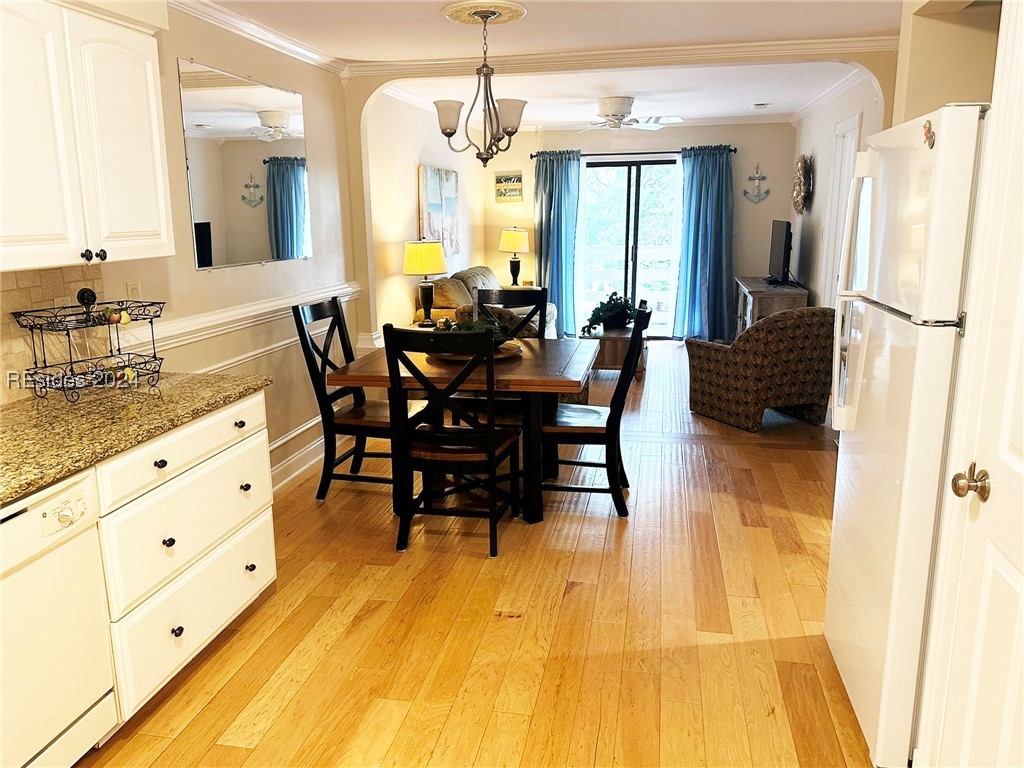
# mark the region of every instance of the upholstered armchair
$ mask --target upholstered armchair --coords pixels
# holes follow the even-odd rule
[[[765,408],[776,409],[802,420],[816,424],[824,422],[831,389],[834,310],[826,307],[808,307],[777,312],[751,325],[730,346],[693,339],[686,339],[689,365],[691,411],[751,432],[759,431]]]

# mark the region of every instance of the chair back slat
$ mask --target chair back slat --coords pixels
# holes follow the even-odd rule
[[[429,332],[398,329],[387,323],[384,327],[385,352],[389,378],[388,395],[391,413],[393,457],[409,456],[413,444],[450,448],[455,447],[484,453],[493,458],[496,449],[494,402],[495,385],[494,364],[494,341],[490,331],[455,332]],[[481,369],[485,372],[484,419],[464,408],[453,395],[463,389],[467,379]],[[451,362],[451,376],[446,384],[440,385],[431,380],[424,368],[423,361],[413,356],[419,354],[439,355],[454,354],[468,356],[468,360]],[[426,407],[410,417],[407,411],[408,393],[411,388],[421,391],[418,397],[426,400]],[[404,380],[410,374],[416,383],[410,385]],[[448,417],[463,424],[454,427]]]
[[[643,349],[643,340],[644,334],[649,326],[653,310],[648,308],[645,301],[641,301],[637,309],[629,342],[620,373],[611,399],[608,425],[610,429],[618,430],[630,387],[634,379]]]
[[[355,360],[354,354],[339,296],[318,302],[291,307],[303,356],[322,418],[333,422],[335,404],[343,398],[351,396],[356,404],[365,403],[365,393],[362,387],[329,388],[326,379],[327,374]],[[320,333],[310,327],[325,320],[329,320],[323,340],[319,343],[315,337]],[[341,357],[332,356],[336,339],[341,352]]]
[[[487,318],[498,321],[488,306],[500,305],[506,308],[530,307],[529,311],[523,316],[510,332],[511,337],[516,337],[532,320],[537,328],[537,338],[544,339],[546,330],[547,300],[547,287],[507,289],[475,289],[478,311]]]

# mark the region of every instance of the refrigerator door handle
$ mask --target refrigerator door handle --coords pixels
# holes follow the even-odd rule
[[[854,304],[859,301],[856,296],[839,296],[837,300],[833,346],[832,405],[832,428],[839,432],[855,428],[858,396],[860,384],[860,372],[865,340],[861,339],[854,345],[853,340],[854,328],[848,327],[852,322]]]
[[[878,154],[874,150],[858,151],[855,158],[854,173],[848,198],[837,280],[837,295],[862,290],[867,286],[854,286],[854,262],[861,202],[863,197],[865,180],[877,176]],[[871,232],[864,232],[861,236],[868,236]]]

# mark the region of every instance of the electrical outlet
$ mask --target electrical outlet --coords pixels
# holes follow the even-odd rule
[[[141,286],[140,281],[135,280],[126,282],[126,296],[128,300],[142,300],[141,291]]]

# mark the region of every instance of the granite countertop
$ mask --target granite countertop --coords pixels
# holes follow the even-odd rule
[[[273,383],[270,377],[255,375],[176,373],[161,373],[159,385],[151,388],[144,384],[130,390],[102,389],[82,390],[79,402],[68,403],[61,392],[50,392],[46,398],[30,397],[0,406],[0,505],[5,505],[110,457],[258,391]]]

